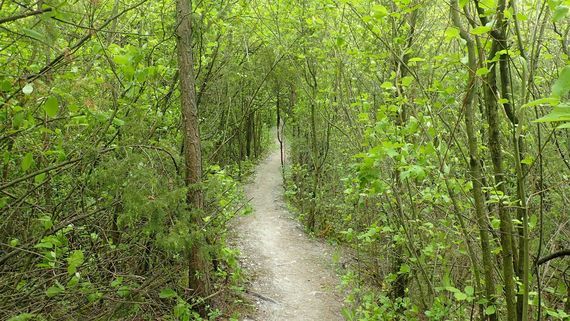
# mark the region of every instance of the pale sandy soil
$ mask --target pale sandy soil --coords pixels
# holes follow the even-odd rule
[[[343,320],[340,313],[342,306],[342,299],[337,290],[339,279],[332,269],[331,255],[334,249],[323,242],[309,239],[284,205],[279,146],[275,147],[267,158],[258,166],[254,180],[245,189],[255,213],[237,219],[234,225],[235,241],[241,252],[240,262],[251,279],[247,292],[251,299],[256,305],[255,315],[246,316],[244,320],[267,321],[330,321]]]

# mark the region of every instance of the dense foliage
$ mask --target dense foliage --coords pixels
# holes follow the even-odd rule
[[[182,141],[178,63],[176,57],[176,14],[174,1],[54,1],[0,1],[0,144],[2,159],[0,188],[0,320],[96,320],[129,318],[189,320],[197,312],[214,320],[232,301],[232,288],[240,285],[241,275],[236,263],[236,251],[226,245],[226,222],[245,208],[238,181],[265,146],[270,112],[264,105],[269,96],[266,75],[272,68],[272,57],[260,47],[258,36],[249,32],[252,24],[241,18],[250,14],[247,6],[225,1],[200,2],[193,7],[195,68],[202,140],[203,176],[199,188],[204,193],[203,209],[188,206]],[[188,277],[205,271],[188,271],[188,260],[196,249],[207,259],[213,286],[204,305],[189,284]]]
[[[337,241],[354,254],[342,281],[347,294],[343,316],[348,320],[567,320],[570,314],[570,218],[566,205],[570,200],[570,63],[569,58],[570,4],[569,0],[462,0],[440,1],[398,0],[200,0],[113,0],[0,0],[0,151],[2,155],[0,186],[0,319],[22,320],[97,319],[216,319],[231,312],[232,290],[240,287],[241,274],[236,262],[236,251],[225,245],[227,222],[244,208],[238,183],[269,143],[268,128],[284,124],[290,145],[286,175],[287,195],[310,233]],[[184,97],[197,108],[200,137],[188,136],[191,121],[184,112]],[[202,156],[198,180],[189,180],[189,156]],[[188,149],[189,138],[202,144],[197,155]],[[194,293],[195,280],[213,285]],[[179,90],[186,80],[194,90]]]
[[[345,317],[349,320],[567,320],[570,313],[568,261],[570,234],[568,209],[570,162],[570,111],[567,94],[570,89],[570,68],[568,64],[568,1],[516,1],[488,0],[431,2],[407,0],[377,1],[310,1],[292,14],[303,18],[294,20],[301,42],[293,59],[299,67],[291,71],[297,75],[289,82],[290,108],[287,126],[292,140],[292,164],[288,178],[288,193],[310,231],[348,243],[355,251],[355,259],[343,281],[349,292]]]

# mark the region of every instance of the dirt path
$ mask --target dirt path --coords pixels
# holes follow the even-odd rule
[[[339,278],[332,272],[331,256],[332,248],[323,243],[308,238],[298,223],[292,219],[291,215],[285,208],[282,197],[283,193],[279,146],[276,146],[267,159],[259,165],[254,181],[245,188],[255,213],[238,219],[236,226],[238,246],[242,254],[241,261],[248,274],[252,276],[252,282],[247,289],[257,306],[257,315],[247,317],[243,320],[269,321],[273,320],[286,321],[331,321],[342,320],[340,313],[342,302],[340,295],[335,294]]]

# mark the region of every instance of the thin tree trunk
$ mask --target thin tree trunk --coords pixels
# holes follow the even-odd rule
[[[495,290],[495,286],[493,276],[493,268],[487,221],[487,213],[484,201],[484,195],[482,191],[482,174],[481,163],[478,151],[478,140],[476,134],[474,122],[475,116],[473,105],[477,91],[477,79],[475,72],[477,65],[475,42],[460,21],[458,0],[453,0],[451,10],[452,19],[455,26],[460,29],[460,35],[466,41],[468,53],[468,57],[469,77],[463,103],[465,118],[466,129],[468,138],[470,176],[473,187],[472,191],[475,205],[475,212],[478,225],[481,245],[485,283],[485,295],[490,304],[494,304]],[[497,320],[496,314],[489,315],[489,320]],[[485,320],[486,316],[483,314],[480,319]]]
[[[505,63],[508,58],[506,32],[508,23],[504,14],[507,2],[506,0],[498,0],[495,19],[496,27],[491,31],[492,43],[488,58],[487,68],[490,72],[486,75],[486,84],[484,88],[484,98],[487,111],[489,130],[488,144],[493,165],[496,190],[500,197],[497,205],[500,222],[500,236],[504,290],[506,308],[507,308],[507,320],[517,320],[517,308],[514,277],[515,273],[515,265],[516,245],[513,240],[513,230],[511,216],[508,210],[502,203],[502,198],[507,191],[505,186],[507,182],[504,176],[503,167],[502,150],[500,138],[499,98],[509,98],[508,84],[503,83],[500,92],[497,86],[497,67],[501,69],[500,72],[507,77]],[[487,24],[489,19],[483,14],[484,10],[480,5],[479,0],[475,0],[482,25]],[[512,117],[512,112],[507,102],[505,109],[507,116]],[[494,58],[499,54],[499,67]]]
[[[180,80],[181,106],[183,125],[184,153],[186,169],[186,184],[188,188],[187,201],[191,211],[195,212],[194,221],[197,225],[202,223],[201,216],[203,209],[203,194],[198,185],[201,181],[202,172],[200,138],[198,112],[196,101],[195,78],[193,67],[192,42],[192,24],[191,20],[192,4],[191,0],[177,0],[176,5],[178,26],[177,31],[177,45]],[[201,250],[205,238],[197,232],[197,236],[191,249],[188,274],[189,285],[196,295],[207,295],[210,291],[209,265]]]

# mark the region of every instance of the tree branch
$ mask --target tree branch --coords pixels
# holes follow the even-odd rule
[[[546,263],[551,260],[562,257],[566,256],[570,256],[570,249],[565,249],[553,253],[549,255],[543,257],[539,259],[538,260],[536,264],[538,266],[542,265],[542,264]]]
[[[54,10],[51,8],[46,8],[44,9],[32,11],[25,13],[9,17],[0,19],[0,24],[1,24],[14,21],[25,18],[31,16],[39,15]]]

